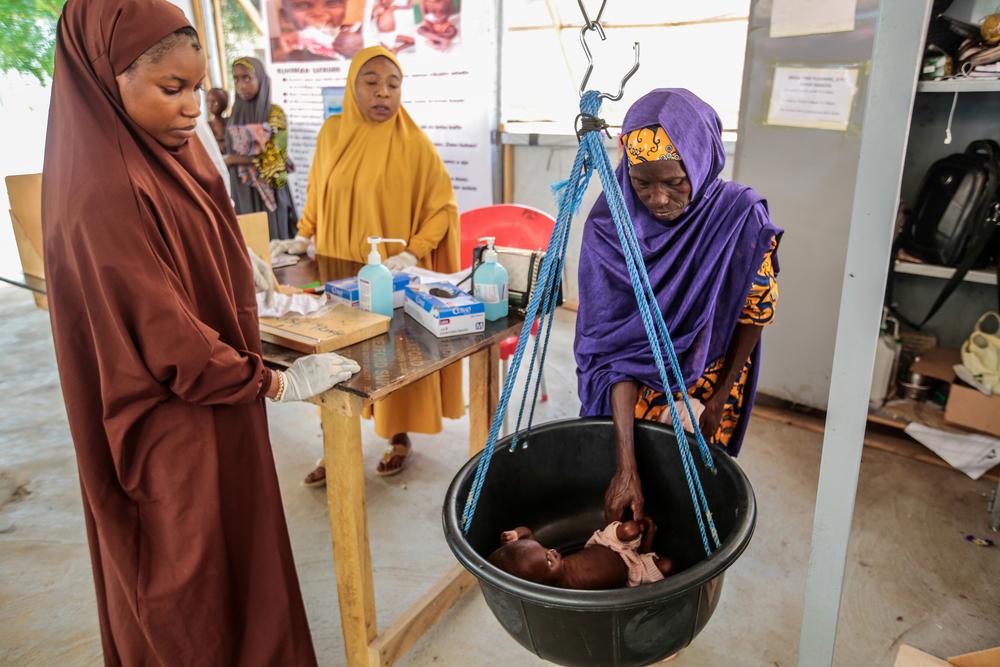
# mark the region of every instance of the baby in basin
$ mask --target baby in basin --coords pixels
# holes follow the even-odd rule
[[[656,531],[656,525],[648,517],[640,521],[613,522],[602,530],[595,531],[583,549],[564,557],[555,549],[547,549],[536,541],[530,529],[522,526],[501,533],[502,545],[490,555],[489,560],[493,565],[511,574],[533,582],[569,589],[598,590],[637,586],[662,580],[671,573],[673,566],[672,559],[654,554],[652,546]]]

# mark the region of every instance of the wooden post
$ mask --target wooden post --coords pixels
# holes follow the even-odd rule
[[[229,65],[227,62],[227,57],[224,39],[221,5],[220,0],[212,0],[212,10],[214,29],[216,38],[217,52],[220,67],[221,87],[228,90],[228,79]]]
[[[362,402],[359,397],[332,389],[321,397],[320,402],[327,481],[327,501],[337,582],[341,621],[348,666],[359,667],[368,664],[368,647],[377,634],[373,578],[368,534],[360,421]]]
[[[470,434],[469,453],[470,457],[479,452],[485,446],[496,410],[499,394],[499,345],[493,345],[469,357],[470,379]]]
[[[416,642],[425,633],[468,591],[475,587],[476,579],[460,565],[455,565],[444,578],[422,596],[387,630],[371,644],[369,654],[369,667],[388,667],[400,659]]]
[[[208,49],[208,43],[206,36],[203,5],[201,0],[191,0],[192,4],[192,12],[194,15],[194,26],[199,35],[199,39],[204,49]],[[217,87],[217,83],[212,75],[211,67],[209,67],[207,72],[210,87]]]

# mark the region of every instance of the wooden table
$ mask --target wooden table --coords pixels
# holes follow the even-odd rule
[[[327,499],[342,628],[348,665],[391,666],[474,584],[474,578],[458,564],[409,608],[390,628],[377,632],[373,577],[368,533],[360,421],[362,407],[469,356],[470,376],[470,457],[485,445],[498,399],[499,341],[519,333],[522,321],[515,317],[487,323],[485,332],[440,340],[398,309],[395,313],[388,333],[337,351],[361,364],[362,372],[314,400],[320,407],[327,477]],[[281,284],[297,286],[356,275],[360,265],[324,257],[275,271]],[[301,353],[264,343],[264,359],[273,366],[286,367],[299,357]]]

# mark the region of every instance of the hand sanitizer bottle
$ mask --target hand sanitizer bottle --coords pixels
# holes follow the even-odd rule
[[[508,272],[497,260],[497,254],[494,247],[495,237],[483,237],[478,240],[487,243],[487,247],[483,254],[483,263],[476,269],[474,277],[475,291],[474,297],[485,305],[485,317],[487,321],[493,321],[507,317],[509,308],[508,293]]]
[[[359,289],[359,308],[363,310],[378,313],[391,318],[393,314],[393,278],[389,269],[382,265],[382,261],[377,247],[378,243],[397,243],[406,245],[406,241],[398,239],[393,239],[370,236],[366,241],[371,244],[371,251],[368,257],[367,265],[362,268],[358,275]]]

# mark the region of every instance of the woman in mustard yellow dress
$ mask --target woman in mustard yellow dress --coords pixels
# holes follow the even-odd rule
[[[295,240],[277,243],[275,250],[302,254],[313,238],[317,254],[365,263],[370,247],[366,240],[370,235],[407,240],[407,247],[383,244],[379,251],[392,271],[418,266],[445,274],[460,270],[458,212],[449,174],[431,142],[401,105],[402,70],[394,54],[381,46],[366,48],[353,58],[349,71],[341,115],[329,118],[321,128],[309,176],[306,203]],[[366,417],[374,417],[376,433],[390,441],[376,473],[387,476],[400,472],[411,450],[408,433],[439,434],[443,417],[458,418],[464,414],[461,364],[455,364],[385,398],[366,410]],[[322,464],[305,479],[306,485],[316,485],[326,478]]]

